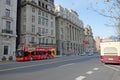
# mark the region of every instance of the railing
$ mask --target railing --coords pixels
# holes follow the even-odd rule
[[[2,33],[14,34],[13,33],[13,31],[12,30],[2,29]]]

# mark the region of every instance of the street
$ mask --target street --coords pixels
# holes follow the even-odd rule
[[[20,62],[14,62],[4,63],[0,63],[0,80],[120,80],[120,65],[110,64],[105,64],[101,63],[99,59],[99,55],[97,54],[91,56],[85,55],[86,56],[75,55],[69,56],[57,57],[53,59],[41,60],[34,61]]]

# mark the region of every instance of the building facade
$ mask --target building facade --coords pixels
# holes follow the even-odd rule
[[[18,22],[18,30],[17,30],[19,38],[18,36],[18,39],[17,44],[24,43],[28,46],[50,46],[55,47],[56,43],[56,34],[55,36],[56,32],[55,22],[54,5],[54,0],[19,0],[18,6],[19,4],[18,9],[21,11],[17,13],[19,14],[17,15],[20,15],[20,20]]]
[[[11,60],[15,59],[16,43],[16,36],[17,38],[16,33],[16,20],[17,4],[17,0],[0,0],[0,60]]]
[[[93,37],[92,29],[90,25],[87,25],[84,29],[84,33],[85,35],[84,39],[85,43],[84,46],[84,50],[86,53],[90,52],[94,52],[95,50],[95,41]]]
[[[77,13],[76,11],[75,13],[75,11],[64,8],[59,5],[57,5],[55,6],[56,20],[56,29],[57,33],[56,31],[57,47],[57,51],[58,55],[77,54],[79,54],[83,52],[83,43],[84,35],[83,22],[77,17],[79,17]]]
[[[100,46],[101,38],[98,36],[95,37],[96,47],[96,52],[100,52]]]

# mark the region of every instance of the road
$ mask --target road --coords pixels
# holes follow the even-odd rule
[[[33,61],[23,62],[14,62],[4,63],[0,63],[0,80],[120,80],[120,65],[108,64],[107,65],[100,62],[99,59],[99,55],[87,56],[88,55],[84,56],[74,55],[75,56],[70,56],[58,57],[54,59],[44,60]]]

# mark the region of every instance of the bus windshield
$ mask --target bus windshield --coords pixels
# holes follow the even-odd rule
[[[16,57],[22,57],[23,56],[23,52],[24,51],[20,50],[16,52]]]
[[[27,52],[25,52],[21,50],[18,50],[16,53],[16,57],[20,57],[27,56],[30,54]]]

